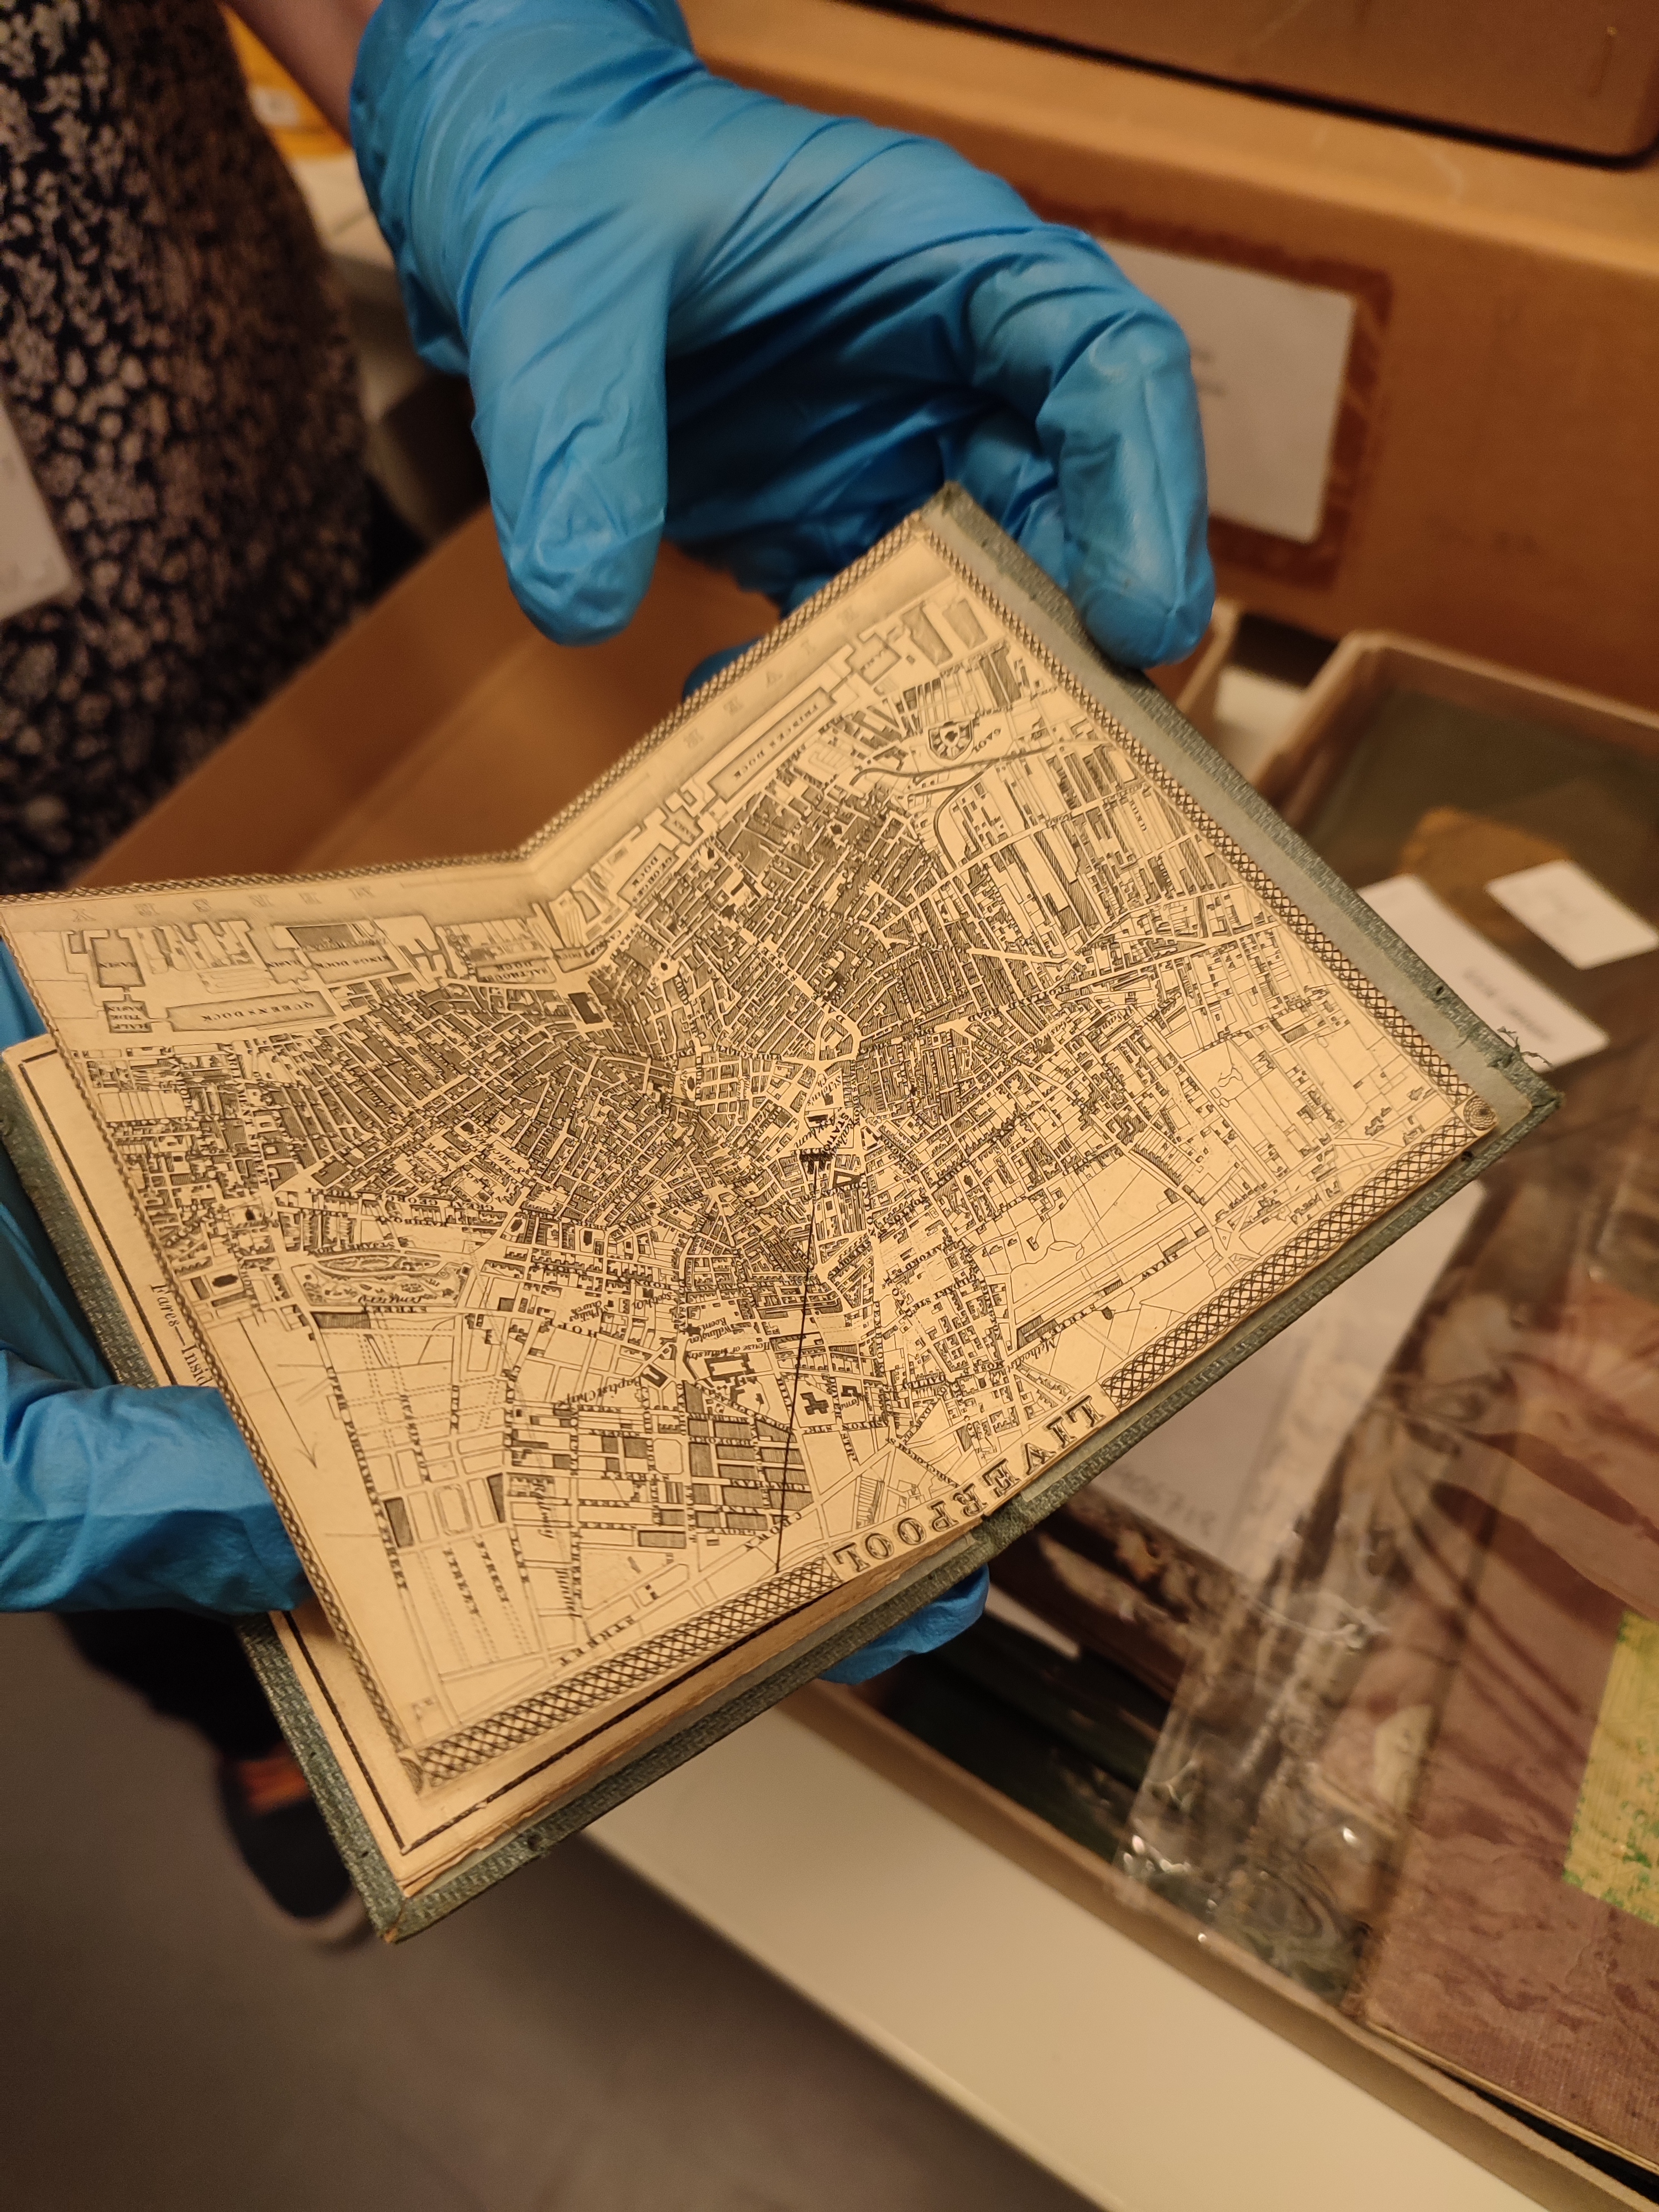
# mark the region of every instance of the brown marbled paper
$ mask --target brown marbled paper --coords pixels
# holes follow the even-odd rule
[[[1567,1873],[1584,1780],[1626,1608],[1622,1601],[1580,1574],[1513,1517],[1499,1518],[1464,1648],[1421,1790],[1392,1906],[1370,1951],[1349,2007],[1368,2023],[1509,2097],[1650,2163],[1659,2164],[1659,1926],[1579,1886]]]

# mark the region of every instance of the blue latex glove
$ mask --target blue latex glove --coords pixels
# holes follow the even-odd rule
[[[933,1650],[971,1627],[983,1613],[990,1586],[988,1571],[982,1568],[953,1589],[825,1672],[823,1680],[845,1685],[858,1684],[891,1668],[905,1657]]]
[[[269,1494],[221,1395],[212,1389],[173,1387],[142,1390],[111,1382],[51,1244],[4,1152],[0,1150],[0,1611],[176,1607],[236,1614],[288,1607],[306,1595],[306,1578]],[[0,948],[0,1048],[40,1033],[42,1025],[4,950]]]
[[[1181,658],[1199,641],[1211,605],[1201,443],[1187,347],[1176,326],[1084,234],[1040,222],[1011,188],[933,143],[792,107],[713,77],[696,58],[673,0],[383,0],[362,40],[352,97],[353,137],[371,199],[394,251],[417,343],[429,363],[471,377],[495,515],[514,590],[531,618],[562,641],[593,641],[625,625],[648,580],[661,532],[792,608],[951,478],[960,481],[1066,589],[1103,647],[1138,667]]]

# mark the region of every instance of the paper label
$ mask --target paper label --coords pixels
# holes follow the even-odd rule
[[[1340,411],[1356,305],[1350,294],[1209,260],[1103,239],[1099,240],[1132,282],[1174,315],[1191,344],[1205,441],[1211,512],[1220,517],[1305,545],[1320,536],[1333,437]]]
[[[1571,860],[1560,859],[1493,878],[1486,886],[1489,895],[1575,968],[1588,969],[1659,948],[1659,933]]]
[[[72,587],[74,576],[9,416],[0,406],[0,621],[15,615]]]
[[[1389,925],[1493,1030],[1513,1036],[1528,1063],[1542,1070],[1562,1066],[1606,1047],[1608,1035],[1538,981],[1462,919],[1419,878],[1401,875],[1368,887],[1360,893]]]
[[[1659,1923],[1659,1626],[1632,1612],[1624,1613],[1601,1704],[1577,1809],[1563,1877],[1586,1893],[1651,1923]]]

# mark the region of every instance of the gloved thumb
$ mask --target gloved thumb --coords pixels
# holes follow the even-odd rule
[[[1097,640],[1118,658],[1139,668],[1181,659],[1199,641],[1209,617],[1214,583],[1206,539],[1206,487],[1202,438],[1187,343],[1172,319],[1126,281],[1094,240],[1050,228],[983,277],[975,290],[968,319],[969,380],[1004,400],[1031,428],[1056,477],[1057,509],[1045,514],[1042,498],[1032,498],[1019,537],[1067,591]],[[1006,472],[1010,456],[977,453],[976,468]]]
[[[474,428],[490,483],[493,510],[513,591],[527,616],[544,632],[564,645],[594,642],[616,634],[629,622],[650,580],[665,517],[667,495],[664,306],[642,285],[629,302],[626,318],[586,284],[580,302],[557,296],[544,266],[533,259],[529,268],[499,283],[480,283],[477,295],[488,302],[469,336],[469,364],[477,408]],[[633,343],[616,347],[614,332],[629,327]],[[614,271],[609,290],[623,282]]]

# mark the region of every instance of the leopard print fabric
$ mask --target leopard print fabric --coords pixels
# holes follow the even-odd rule
[[[249,109],[227,33],[212,0],[4,0],[0,8],[0,391],[77,577],[77,595],[0,621],[0,885],[11,891],[54,887],[94,856],[343,624],[363,592],[368,521],[362,435],[350,343],[305,205]]]

